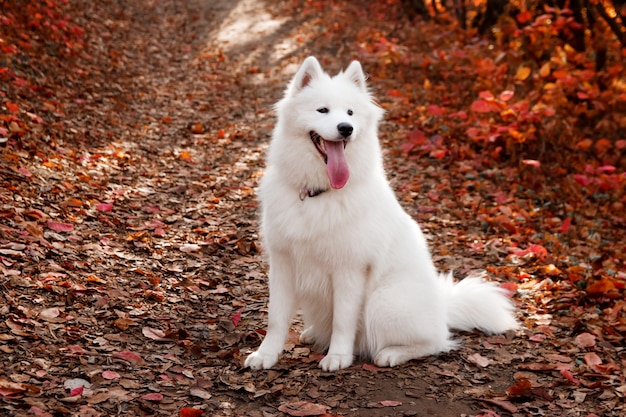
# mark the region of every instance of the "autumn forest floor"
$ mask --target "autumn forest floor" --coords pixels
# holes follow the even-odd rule
[[[624,218],[619,205],[580,204],[573,219],[567,219],[568,203],[531,189],[532,177],[503,162],[489,165],[467,156],[469,151],[402,150],[420,105],[440,103],[455,95],[453,82],[431,86],[417,67],[400,77],[385,70],[385,58],[364,52],[365,33],[354,22],[368,24],[367,31],[401,37],[412,25],[380,22],[358,7],[301,2],[169,0],[106,1],[72,2],[64,9],[84,31],[81,51],[65,56],[40,39],[37,48],[0,57],[10,71],[0,73],[4,104],[0,169],[0,407],[6,416],[171,416],[193,406],[209,416],[341,415],[346,416],[623,416],[626,411],[624,267]],[[492,279],[515,291],[522,330],[499,336],[463,332],[460,350],[384,370],[359,361],[346,370],[328,374],[316,367],[321,355],[298,343],[296,322],[284,355],[274,370],[253,372],[241,366],[247,353],[259,345],[266,322],[267,266],[262,260],[254,189],[264,167],[264,155],[274,122],[272,108],[300,61],[308,55],[317,55],[330,72],[337,72],[352,59],[361,60],[387,116],[380,129],[390,181],[403,205],[426,231],[438,267],[461,277],[471,271],[487,269]],[[424,57],[459,34],[428,22],[413,54]],[[416,90],[430,91],[429,103],[417,103],[405,94],[411,79]]]

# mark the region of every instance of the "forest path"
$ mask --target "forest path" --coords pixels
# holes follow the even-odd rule
[[[556,323],[536,305],[531,288],[523,292],[520,317],[539,327],[504,336],[488,337],[478,333],[461,334],[462,349],[386,370],[357,361],[351,368],[334,373],[323,373],[316,365],[321,355],[296,342],[299,326],[295,325],[283,357],[275,370],[256,372],[241,368],[246,353],[258,346],[266,322],[267,268],[260,254],[255,190],[274,121],[272,108],[302,58],[315,54],[335,73],[359,54],[348,51],[359,31],[341,32],[338,22],[361,17],[354,9],[299,2],[170,0],[122,2],[110,0],[82,5],[73,10],[77,24],[87,28],[84,54],[52,68],[43,61],[32,69],[45,75],[51,91],[46,99],[24,95],[34,112],[45,116],[46,123],[29,131],[14,158],[0,166],[7,191],[1,195],[2,268],[0,401],[7,415],[170,416],[194,406],[209,416],[253,416],[313,415],[320,405],[332,415],[369,417],[400,416],[449,417],[485,413],[490,416],[557,415],[568,409],[572,415],[618,415],[622,406],[611,392],[620,381],[587,374],[583,386],[573,385],[572,373],[596,343],[590,337],[574,344],[570,328],[575,319]],[[398,116],[414,110],[384,93],[391,88],[402,88],[398,80],[371,77],[371,83],[390,116],[382,126],[388,168],[403,204],[428,232],[437,264],[462,274],[501,259],[501,249],[496,247],[485,258],[473,255],[467,241],[489,242],[477,221],[460,221],[454,201],[419,192],[461,185],[438,159],[407,160],[393,150],[410,130]],[[605,345],[607,357],[619,354]],[[382,62],[371,72],[381,74]]]

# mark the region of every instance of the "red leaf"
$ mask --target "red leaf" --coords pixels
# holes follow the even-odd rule
[[[79,355],[85,354],[86,352],[83,348],[77,345],[69,345],[67,348],[71,353]]]
[[[114,204],[106,203],[100,203],[96,205],[96,209],[99,211],[104,212],[108,212],[112,211],[113,205]]]
[[[204,412],[205,411],[199,409],[187,407],[180,410],[180,417],[200,417]]]
[[[38,407],[34,406],[32,406],[28,411],[36,416],[45,417],[52,417],[54,416],[50,413],[45,411]]]
[[[478,113],[484,113],[491,112],[493,109],[491,105],[487,102],[483,100],[477,100],[473,102],[471,106],[471,110]]]
[[[74,227],[72,224],[63,223],[50,220],[47,223],[47,227],[52,230],[58,232],[69,232],[73,231]]]
[[[372,364],[365,363],[364,365],[363,363],[362,369],[369,371],[373,373],[377,373],[382,370],[382,369]]]
[[[532,15],[530,11],[527,10],[520,13],[516,16],[516,20],[521,24],[527,23],[531,21],[532,19]]]
[[[159,393],[150,393],[142,396],[141,398],[145,400],[150,401],[158,402],[163,400],[163,395]]]
[[[407,133],[407,138],[410,142],[411,144],[418,145],[422,145],[426,139],[425,136],[424,132],[418,129],[415,129]]]
[[[444,114],[444,112],[442,108],[437,105],[429,105],[427,109],[427,111],[430,115],[435,116],[440,116]]]
[[[500,285],[500,287],[508,291],[510,297],[514,295],[518,290],[518,286],[516,283],[510,282],[505,282]]]
[[[574,377],[573,373],[569,370],[564,368],[560,370],[560,374],[565,378],[572,383],[577,386],[580,385],[580,381]]]
[[[572,219],[571,217],[567,217],[563,222],[559,230],[560,233],[567,233],[571,224]]]
[[[482,99],[489,101],[491,101],[495,99],[494,95],[489,91],[485,90],[480,92],[479,93],[479,97]]]
[[[437,159],[441,159],[445,157],[447,153],[448,152],[444,149],[437,149],[439,150],[434,150],[430,152],[430,157]]]
[[[138,363],[143,361],[143,360],[140,355],[137,354],[133,352],[127,350],[125,351],[124,351],[112,354],[112,357],[126,360],[130,362]]]
[[[70,390],[70,396],[75,396],[82,395],[82,394],[84,390],[84,386],[80,386]]]
[[[605,166],[598,167],[596,171],[598,173],[608,173],[610,174],[615,172],[616,171],[616,167],[611,165],[603,165]]]
[[[107,380],[111,380],[116,379],[121,377],[122,376],[118,373],[114,371],[107,370],[102,372],[102,377]]]
[[[580,174],[575,174],[574,176],[574,180],[578,183],[583,186],[588,186],[591,182],[591,180],[586,175]]]
[[[239,310],[239,311],[231,316],[231,320],[234,326],[237,327],[240,321],[242,313],[242,310]]]

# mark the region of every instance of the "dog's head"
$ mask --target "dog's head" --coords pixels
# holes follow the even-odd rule
[[[365,75],[358,60],[351,62],[347,69],[333,77],[324,72],[318,60],[313,57],[308,57],[303,62],[290,83],[284,98],[278,105],[279,117],[288,124],[290,133],[297,130],[297,141],[306,136],[308,144],[304,152],[317,154],[317,158],[326,165],[326,172],[332,188],[341,189],[347,182],[350,175],[349,157],[345,156],[351,152],[352,142],[358,142],[365,135],[376,137],[377,124],[382,115],[382,110],[372,100],[367,88]]]

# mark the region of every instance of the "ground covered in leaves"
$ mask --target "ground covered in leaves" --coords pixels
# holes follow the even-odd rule
[[[534,67],[512,48],[493,51],[486,40],[473,39],[446,25],[422,22],[419,29],[400,13],[393,15],[395,2],[285,2],[173,0],[106,1],[1,2],[0,109],[0,406],[8,416],[206,415],[211,416],[491,416],[621,416],[626,412],[625,308],[624,134],[626,127],[624,90],[603,97],[584,73],[561,74],[557,65]],[[283,357],[275,370],[256,372],[241,368],[246,353],[259,345],[266,322],[267,268],[262,259],[254,194],[274,120],[272,107],[302,58],[314,54],[333,72],[360,58],[386,114],[381,130],[389,175],[401,201],[428,234],[437,266],[462,277],[469,271],[486,269],[492,278],[513,291],[524,329],[504,336],[461,333],[462,349],[388,370],[358,361],[346,370],[327,374],[316,367],[321,354],[297,343],[300,327],[295,323]],[[517,124],[506,131],[507,137],[534,139],[539,125],[543,135],[581,133],[574,141],[577,155],[603,151],[602,163],[565,162],[542,159],[551,149],[515,158],[506,146],[482,149],[469,139],[505,137],[499,127],[515,115]],[[575,84],[581,86],[576,100],[610,106],[610,112],[590,115],[596,125],[574,127],[561,107],[537,99],[538,83],[553,96]],[[541,105],[524,105],[526,94]],[[501,118],[484,118],[496,109]],[[623,137],[601,137],[612,132]]]

